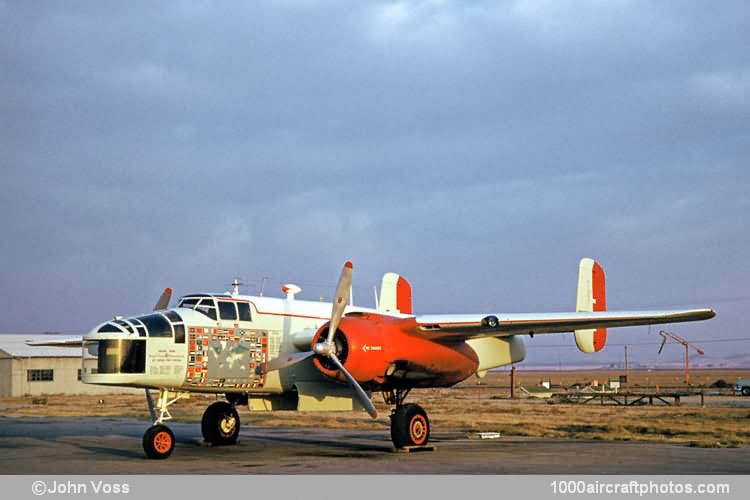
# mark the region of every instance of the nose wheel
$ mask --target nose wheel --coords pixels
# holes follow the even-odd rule
[[[201,426],[202,434],[205,441],[215,446],[236,444],[238,438],[240,427],[240,418],[234,406],[228,402],[222,401],[217,401],[209,406],[203,414]]]
[[[175,440],[173,432],[165,425],[158,424],[152,426],[144,433],[143,440],[143,448],[148,458],[153,459],[165,459],[171,455],[175,445]]]

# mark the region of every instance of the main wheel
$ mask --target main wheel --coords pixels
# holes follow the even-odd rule
[[[143,440],[143,448],[148,458],[155,459],[164,459],[170,456],[175,447],[175,440],[173,432],[165,425],[158,424],[151,427],[144,433]]]
[[[234,406],[224,401],[217,401],[209,406],[203,414],[201,428],[203,437],[205,441],[214,445],[228,445],[235,444],[237,440],[240,428],[240,418]]]
[[[744,387],[742,387],[741,392],[743,396],[750,396],[750,387],[746,386]]]
[[[391,436],[393,444],[397,448],[402,448],[408,446],[422,446],[428,443],[430,431],[430,426],[427,414],[423,408],[416,404],[407,404],[399,407],[391,414]]]

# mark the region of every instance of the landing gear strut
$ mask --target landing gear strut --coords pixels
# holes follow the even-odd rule
[[[425,410],[420,406],[416,404],[404,404],[404,401],[411,389],[397,389],[383,393],[386,404],[394,404],[395,408],[391,413],[390,418],[391,422],[390,424],[391,438],[394,445],[397,449],[413,446],[426,446],[429,440],[430,428],[429,419]]]
[[[146,397],[153,424],[144,434],[143,439],[143,448],[148,458],[155,459],[164,459],[170,456],[174,449],[175,443],[174,434],[163,422],[172,418],[167,407],[181,399],[189,398],[189,393],[170,391],[166,389],[160,389],[158,403],[154,404],[150,391],[146,388]]]

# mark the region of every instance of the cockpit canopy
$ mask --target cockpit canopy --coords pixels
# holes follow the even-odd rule
[[[176,308],[185,308],[194,310],[202,314],[215,321],[219,318],[224,321],[252,321],[249,302],[239,301],[229,296],[201,294],[194,294],[181,298]]]

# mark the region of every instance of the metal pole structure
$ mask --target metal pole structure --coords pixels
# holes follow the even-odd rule
[[[628,352],[628,347],[627,343],[624,347],[624,358],[626,377],[625,383],[626,387],[629,386],[629,373]]]
[[[685,381],[686,385],[690,385],[689,366],[689,348],[691,347],[701,356],[705,355],[703,349],[690,343],[686,339],[667,331],[663,330],[659,332],[663,339],[658,353],[661,354],[663,348],[668,338],[672,339],[683,346],[685,351],[684,354],[684,359]]]
[[[510,375],[511,377],[510,395],[511,399],[515,399],[515,385],[516,371],[516,367],[512,366]]]

